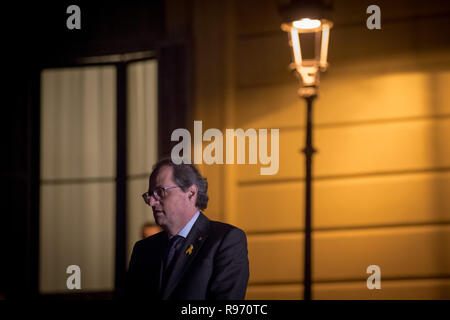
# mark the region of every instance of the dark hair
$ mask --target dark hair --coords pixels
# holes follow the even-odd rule
[[[180,187],[184,192],[192,185],[196,185],[198,190],[197,197],[195,205],[200,210],[206,209],[209,198],[207,194],[208,184],[206,178],[202,177],[195,165],[182,163],[178,164],[173,163],[170,158],[165,158],[156,163],[153,167],[153,170],[150,176],[150,186],[153,187],[157,175],[160,169],[164,166],[169,166],[173,168],[173,179],[176,185]]]

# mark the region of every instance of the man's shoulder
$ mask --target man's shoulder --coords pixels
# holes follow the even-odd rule
[[[135,243],[135,247],[139,248],[140,247],[148,247],[158,245],[163,241],[164,241],[164,237],[167,237],[167,234],[163,231],[160,232],[141,240],[140,240]]]
[[[218,244],[219,251],[223,253],[225,252],[229,252],[234,254],[238,252],[245,252],[247,245],[247,238],[245,232],[236,226],[223,222],[210,220],[209,239],[215,248]]]
[[[235,226],[230,224],[218,221],[212,220],[210,220],[210,225],[212,230],[213,229],[216,231],[228,231],[232,229],[240,229]]]
[[[213,220],[209,220],[210,224],[210,234],[223,236],[230,233],[234,234],[238,234],[245,235],[245,232],[239,228],[233,225],[226,223],[218,221]]]

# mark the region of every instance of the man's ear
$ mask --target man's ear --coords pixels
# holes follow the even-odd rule
[[[192,185],[188,188],[187,193],[188,191],[188,198],[191,200],[194,196],[195,198],[198,192],[198,189],[196,185],[194,185],[196,184]]]

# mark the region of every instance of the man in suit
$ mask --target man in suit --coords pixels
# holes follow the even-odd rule
[[[176,165],[169,158],[155,164],[149,180],[149,189],[143,196],[146,203],[152,208],[155,221],[164,231],[136,243],[133,250],[127,275],[126,295],[129,297],[170,300],[235,300],[244,299],[249,276],[249,267],[246,236],[243,231],[229,224],[209,220],[201,211],[206,209],[208,200],[207,183],[194,165],[184,164]]]

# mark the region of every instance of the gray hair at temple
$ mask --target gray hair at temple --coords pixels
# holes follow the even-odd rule
[[[207,179],[202,176],[196,166],[192,164],[187,164],[183,163],[179,164],[175,164],[170,158],[165,158],[156,163],[153,167],[153,170],[150,176],[150,186],[154,187],[153,182],[154,184],[157,174],[161,167],[165,166],[169,166],[173,168],[173,179],[176,185],[180,187],[185,193],[189,187],[196,184],[198,191],[196,201],[196,207],[200,210],[206,209],[209,198],[207,194],[208,186]]]

